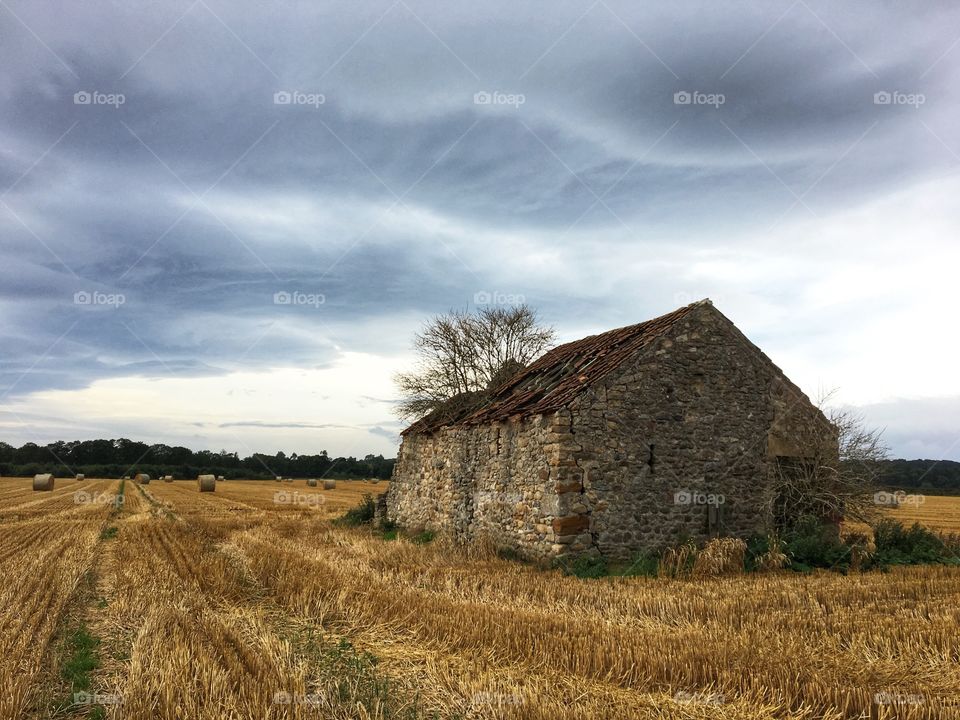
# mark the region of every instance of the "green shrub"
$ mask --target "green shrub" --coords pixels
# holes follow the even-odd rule
[[[879,565],[913,564],[947,562],[950,560],[950,554],[943,540],[933,532],[916,522],[909,529],[892,519],[884,519],[873,525],[875,548],[874,562]]]
[[[849,569],[850,559],[850,549],[839,537],[834,526],[822,523],[818,518],[811,516],[803,516],[784,536],[786,554],[790,559],[792,569],[805,572],[815,568],[832,568],[844,570]]]
[[[641,551],[635,558],[632,564],[628,566],[621,572],[616,574],[626,577],[638,577],[642,576],[649,577],[657,577],[659,566],[659,560],[657,554],[647,551]]]
[[[524,559],[517,549],[509,546],[500,546],[496,548],[495,552],[498,558],[509,561],[523,561]]]
[[[419,545],[426,544],[433,541],[435,537],[435,533],[432,531],[426,530],[422,532],[413,536],[411,539],[412,542]]]
[[[343,524],[351,526],[357,526],[365,524],[370,524],[374,519],[376,508],[376,503],[370,493],[364,495],[360,505],[348,510],[340,519]]]
[[[761,535],[753,535],[747,541],[747,548],[745,560],[745,570],[752,571],[758,570],[759,559],[768,553],[770,546],[770,540],[769,536]]]
[[[606,576],[609,571],[606,563],[603,558],[585,556],[576,558],[571,562],[560,562],[560,566],[566,575],[572,575],[581,578],[598,578]]]

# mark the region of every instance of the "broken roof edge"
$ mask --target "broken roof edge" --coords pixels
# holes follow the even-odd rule
[[[447,417],[439,409],[414,422],[401,432],[401,436],[417,433],[434,433],[445,427],[460,426],[473,426],[519,418],[553,413],[565,407],[587,388],[600,380],[645,346],[664,335],[695,308],[708,307],[719,313],[708,297],[650,319],[587,336],[556,346],[488,393],[488,401],[455,418]],[[555,384],[545,392],[537,393],[529,390],[526,397],[515,395],[514,390],[535,377],[557,375]],[[577,368],[565,367],[578,357],[587,361]],[[728,318],[720,314],[732,326]]]

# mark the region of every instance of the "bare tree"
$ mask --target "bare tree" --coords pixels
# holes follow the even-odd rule
[[[795,441],[805,449],[803,457],[778,459],[775,477],[775,516],[779,525],[788,526],[804,515],[835,520],[842,518],[870,521],[875,518],[877,509],[873,502],[873,495],[880,475],[881,461],[887,458],[889,451],[883,440],[883,428],[868,428],[863,414],[848,408],[828,406],[836,391],[822,393],[816,404],[828,422],[805,422]]]
[[[456,397],[485,392],[517,372],[545,351],[553,342],[555,334],[552,328],[540,324],[536,312],[527,305],[484,307],[473,313],[458,310],[434,317],[414,338],[414,347],[419,359],[416,369],[410,372],[397,374],[394,379],[402,397],[397,410],[400,416],[412,420],[423,416]]]

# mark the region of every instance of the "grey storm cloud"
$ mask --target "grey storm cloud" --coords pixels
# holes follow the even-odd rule
[[[584,327],[600,317],[625,323],[664,309],[689,288],[654,262],[671,254],[708,252],[689,238],[760,231],[786,216],[808,218],[955,170],[960,139],[957,121],[958,7],[948,2],[910,6],[861,2],[683,3],[654,8],[623,1],[477,4],[406,0],[327,5],[186,0],[140,6],[10,0],[0,4],[0,236],[3,244],[0,394],[16,396],[48,388],[72,389],[117,376],[202,376],[278,362],[326,367],[342,349],[401,353],[418,318],[469,303],[476,291],[510,290],[537,304],[549,320],[565,317]],[[620,300],[639,284],[667,299],[633,307]],[[76,293],[123,296],[123,303],[77,303]],[[278,292],[323,297],[303,304],[276,302]],[[634,279],[617,278],[615,270],[636,263]]]

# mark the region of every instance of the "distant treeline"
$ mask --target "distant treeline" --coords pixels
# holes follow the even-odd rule
[[[907,460],[898,459],[882,461],[880,484],[891,489],[916,490],[926,491],[931,493],[960,494],[960,462],[945,460],[931,460],[927,459]]]
[[[170,474],[177,478],[193,479],[200,473],[223,475],[228,478],[272,479],[276,475],[287,477],[372,478],[389,479],[395,460],[378,455],[367,455],[362,458],[346,457],[332,458],[324,451],[314,455],[256,453],[241,459],[236,452],[193,451],[185,447],[161,444],[151,445],[122,438],[109,440],[59,441],[43,446],[29,442],[18,448],[0,441],[0,476],[29,476],[47,471],[63,477],[82,472],[91,477],[115,478],[142,472],[155,477]],[[891,489],[916,490],[960,495],[960,462],[945,460],[897,460],[882,461],[880,484]]]
[[[285,477],[372,478],[389,479],[395,462],[380,455],[367,455],[362,458],[346,457],[332,458],[324,451],[315,455],[286,454],[282,452],[271,455],[257,453],[241,459],[236,452],[193,451],[185,447],[161,444],[151,445],[122,438],[109,440],[59,441],[42,446],[29,442],[18,448],[0,441],[0,476],[31,476],[38,473],[50,472],[61,477],[82,473],[90,477],[115,478],[142,472],[153,476],[172,475],[176,478],[192,479],[203,473],[222,475],[228,478],[272,479],[276,474]]]

